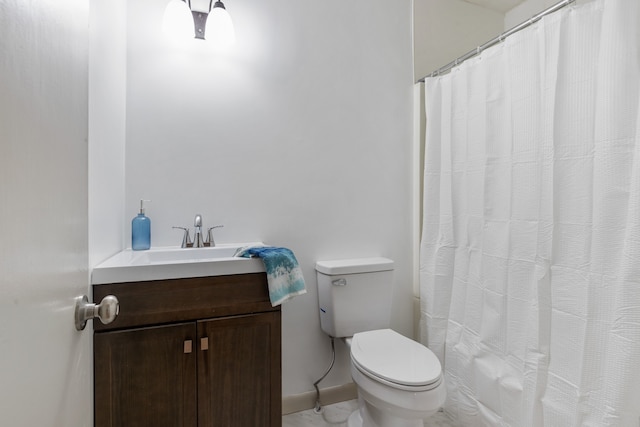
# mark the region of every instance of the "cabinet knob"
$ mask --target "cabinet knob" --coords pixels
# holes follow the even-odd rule
[[[75,326],[78,331],[82,330],[85,328],[87,320],[98,318],[104,324],[109,324],[115,320],[119,312],[119,301],[114,295],[106,295],[99,304],[89,303],[88,297],[85,295],[76,299],[75,316]]]

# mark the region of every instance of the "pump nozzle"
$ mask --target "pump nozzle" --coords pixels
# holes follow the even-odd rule
[[[144,199],[140,199],[140,214],[144,214],[145,213],[144,202],[151,202],[151,200]]]

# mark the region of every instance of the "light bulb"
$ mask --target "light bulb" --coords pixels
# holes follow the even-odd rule
[[[221,1],[216,1],[207,19],[206,34],[206,40],[217,50],[225,50],[234,45],[236,41],[234,27],[230,16]]]
[[[183,0],[171,0],[165,10],[163,20],[163,33],[169,38],[173,40],[186,40],[194,38],[194,25],[193,16],[189,7]]]

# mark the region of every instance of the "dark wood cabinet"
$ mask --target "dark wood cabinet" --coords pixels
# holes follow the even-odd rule
[[[208,340],[209,351],[198,352],[198,414],[199,426],[272,426],[281,425],[281,397],[277,403],[272,398],[272,385],[280,383],[280,356],[271,351],[279,337],[274,337],[274,331],[279,329],[279,313],[263,313],[265,314],[226,318],[198,322],[198,335]]]
[[[105,295],[112,294],[120,300],[120,314],[114,322],[108,325],[95,324],[94,344],[95,382],[95,427],[281,427],[281,319],[279,307],[270,307],[264,273],[251,274],[102,285],[94,285],[94,301],[100,301]]]
[[[96,334],[94,338],[95,366],[95,426],[140,426],[193,427],[198,426],[196,412],[197,396],[196,381],[197,383],[196,359],[194,354],[184,353],[184,342],[195,339],[196,327],[194,323],[108,332]]]

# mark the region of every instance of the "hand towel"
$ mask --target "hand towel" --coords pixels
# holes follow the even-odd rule
[[[301,269],[295,256],[291,250],[282,247],[262,246],[248,246],[240,249],[234,256],[248,258],[253,257],[257,257],[261,258],[264,264],[267,275],[267,279],[271,303],[274,307],[298,295],[306,293],[305,283]]]

